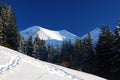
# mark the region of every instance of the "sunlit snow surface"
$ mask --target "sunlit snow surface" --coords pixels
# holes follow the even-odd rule
[[[105,80],[105,79],[89,74],[73,70],[69,69],[59,66],[49,63],[34,59],[35,58],[32,58],[20,53],[7,48],[0,46],[0,80]]]
[[[43,28],[44,27],[37,26],[33,26],[31,27],[26,29],[20,32],[21,34],[24,38],[26,40],[30,37],[28,36],[32,36],[33,37],[33,41],[36,36],[37,33],[39,37],[39,38],[46,41],[47,44],[51,44],[58,45],[62,43],[62,41],[67,41],[71,40],[73,43],[75,40],[75,39],[79,38],[79,37],[65,30],[56,31]]]

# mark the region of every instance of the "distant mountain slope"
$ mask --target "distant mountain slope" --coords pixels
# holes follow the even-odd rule
[[[43,40],[46,40],[46,42],[52,44],[52,43],[55,44],[59,44],[63,41],[66,41],[71,40],[73,43],[75,40],[75,39],[79,38],[79,37],[65,30],[56,31],[52,30],[50,30],[43,28],[39,26],[34,26],[29,28],[28,28],[20,32],[21,34],[24,38],[26,41],[28,39],[30,35],[34,38],[33,39],[37,36],[35,35],[38,34],[39,38]]]
[[[30,37],[28,36],[32,36],[33,37],[33,41],[36,36],[37,33],[39,37],[39,38],[46,41],[47,45],[48,44],[60,45],[63,41],[67,41],[71,40],[72,42],[76,41],[74,40],[77,39],[77,38],[82,40],[86,38],[88,34],[86,34],[83,36],[81,38],[71,33],[66,30],[55,31],[53,30],[46,29],[42,27],[38,26],[33,26],[31,27],[26,29],[20,32],[21,34],[24,38],[26,40]],[[95,28],[94,30],[90,31],[91,36],[93,44],[96,44],[98,42],[99,36],[101,32],[101,29],[99,28]]]
[[[49,63],[34,59],[34,58],[28,56],[15,51],[4,47],[0,46],[0,80],[106,80],[106,79],[101,78],[94,75],[89,74],[78,71],[73,70],[59,66]]]
[[[94,44],[96,44],[98,42],[99,36],[101,32],[101,29],[99,28],[95,28],[94,30],[90,31],[92,42]],[[88,35],[89,34],[85,34],[85,35],[81,37],[81,39],[85,39]]]

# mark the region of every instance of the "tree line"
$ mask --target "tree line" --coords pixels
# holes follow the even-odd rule
[[[120,21],[118,21],[118,25],[114,31],[113,32],[109,29],[109,25],[106,24],[102,25],[101,30],[101,31],[98,42],[97,43],[93,45],[90,33],[89,32],[86,38],[82,40],[78,39],[76,39],[74,43],[70,40],[68,41],[64,41],[61,46],[57,45],[57,46],[52,45],[54,44],[49,44],[47,45],[45,41],[40,39],[38,35],[36,35],[36,39],[35,37],[34,41],[31,35],[27,40],[23,40],[25,39],[21,37],[20,33],[17,28],[17,25],[15,15],[13,10],[10,5],[4,4],[0,4],[0,45],[5,46],[12,49],[16,50],[24,54],[28,55],[37,59],[49,62],[56,64],[74,69],[83,71],[89,73],[90,73],[106,78],[110,80],[120,80],[120,66],[119,68],[120,64]]]
[[[106,78],[110,80],[118,80],[120,79],[119,75],[120,71],[120,34],[120,24],[118,24],[118,25],[114,31],[113,33],[109,28],[109,25],[104,24],[101,28],[101,32],[99,36],[98,42],[95,44],[92,43],[92,41],[90,33],[89,32],[86,38],[82,40],[78,39],[76,39],[74,43],[70,40],[68,41],[64,41],[61,46],[57,45],[56,47],[52,44],[50,44],[46,45],[45,41],[40,39],[38,35],[36,35],[36,37],[33,43],[32,36],[29,37],[27,41],[24,42],[22,47],[21,48],[22,53],[26,54],[35,58],[41,60],[49,62],[56,64],[73,69],[80,70],[85,72],[90,73]]]

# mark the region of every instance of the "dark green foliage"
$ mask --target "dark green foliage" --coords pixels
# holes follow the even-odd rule
[[[40,43],[40,51],[38,55],[39,59],[45,61],[47,61],[48,57],[47,49],[46,48],[46,44],[44,40],[41,40]]]
[[[83,50],[82,48],[83,52],[82,58],[83,62],[82,60],[83,63],[82,66],[82,70],[86,72],[92,73],[93,63],[93,58],[94,54],[92,42],[91,37],[89,32],[87,38],[84,39],[83,44]]]
[[[32,40],[32,36],[30,36],[27,41],[26,44],[26,54],[30,56],[32,56],[33,50],[33,45]]]
[[[82,61],[82,44],[80,40],[78,39],[77,38],[74,44],[74,52],[73,53],[71,62],[70,67],[74,69],[81,69]]]
[[[2,34],[2,45],[10,48],[16,50],[18,50],[19,44],[20,34],[17,29],[16,25],[16,21],[15,16],[13,10],[9,5],[5,4],[3,4],[1,10],[0,14],[1,13],[0,17],[1,15],[1,19],[0,23],[2,30],[1,29],[2,33],[1,36]]]
[[[39,35],[37,35],[34,41],[33,54],[34,57],[38,58],[37,55],[39,54],[40,50],[40,44],[41,46],[40,41],[40,40],[38,36]]]
[[[45,61],[47,61],[48,56],[45,42],[44,40],[40,40],[39,36],[37,35],[34,42],[33,55],[35,57],[38,59]]]
[[[98,62],[99,67],[98,65],[99,69],[98,70],[98,75],[106,78],[109,78],[110,68],[110,64],[109,60],[112,44],[113,38],[114,38],[112,33],[110,31],[108,27],[108,25],[103,25],[101,30],[103,31],[101,32],[100,36],[96,49]]]
[[[55,56],[55,50],[54,45],[52,45],[48,44],[48,50],[47,48],[48,56],[48,62],[50,62],[54,63],[53,57]]]
[[[113,45],[111,49],[110,58],[109,62],[110,60],[110,66],[111,64],[110,69],[110,80],[120,80],[120,73],[119,75],[120,71],[120,26],[119,28],[120,24],[119,23],[115,31],[115,36],[114,40],[112,44]]]
[[[120,73],[119,75],[120,71],[120,37],[116,39],[113,43],[113,48],[111,48],[110,59],[110,66],[111,64],[110,69],[110,80],[120,80]]]
[[[0,45],[3,45],[3,38],[4,34],[3,33],[3,29],[2,18],[0,16]]]
[[[25,44],[24,46],[25,42],[24,39],[21,35],[20,37],[19,44],[19,49],[18,47],[19,51],[19,52],[24,53],[25,53]]]
[[[70,62],[72,60],[73,50],[74,52],[73,43],[72,45],[71,41],[67,41],[69,42],[63,42],[62,46],[61,47],[61,51],[60,60],[61,62],[65,61]]]

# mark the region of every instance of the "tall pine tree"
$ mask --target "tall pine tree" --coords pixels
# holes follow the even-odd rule
[[[3,36],[4,36],[3,32],[3,28],[2,19],[0,15],[0,45],[3,45]]]
[[[34,41],[33,54],[32,56],[39,59],[38,55],[40,52],[40,44],[41,46],[40,41],[38,34],[37,33],[35,40]]]
[[[38,59],[45,61],[47,61],[48,57],[47,49],[46,48],[46,44],[44,40],[40,40],[39,35],[38,37],[38,33],[34,41],[33,53],[33,57],[34,56]]]
[[[4,43],[4,46],[8,47],[15,50],[18,50],[19,44],[20,33],[18,31],[16,26],[16,22],[15,15],[12,8],[8,5],[7,4],[3,4],[1,12],[1,16],[3,23],[3,28],[4,26],[3,33],[4,33],[3,40],[7,41]]]
[[[92,73],[93,63],[94,63],[93,60],[94,52],[93,48],[92,41],[90,33],[89,32],[87,38],[85,38],[82,45],[83,45],[83,49],[82,47],[83,51],[83,56],[82,54],[83,57],[82,58],[83,62],[82,67],[83,65],[82,70],[89,73]]]
[[[111,62],[110,66],[111,64],[110,69],[110,80],[120,80],[120,73],[119,75],[120,71],[120,21],[118,21],[118,25],[115,30],[115,33],[114,31],[115,36],[114,40],[112,44],[113,45],[111,49],[110,60],[110,64]]]
[[[98,42],[98,43],[96,47],[97,57],[99,66],[97,67],[99,67],[98,71],[98,75],[106,78],[109,78],[110,72],[110,62],[109,61],[111,50],[113,38],[113,34],[112,33],[109,29],[109,26],[107,25],[102,25],[101,32]]]
[[[71,68],[79,70],[81,70],[82,60],[82,44],[80,40],[78,39],[77,38],[74,44],[74,51],[72,56],[72,60],[70,66],[71,64]]]
[[[27,55],[32,56],[33,50],[33,45],[32,40],[32,36],[30,36],[27,41],[26,48],[26,53]]]

